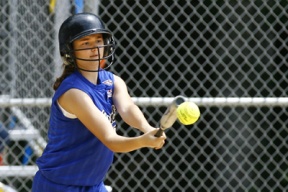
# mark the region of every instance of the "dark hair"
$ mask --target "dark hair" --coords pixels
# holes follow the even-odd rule
[[[54,81],[53,89],[56,91],[64,79],[74,72],[76,70],[75,65],[71,64],[63,64],[63,66],[64,68],[61,76],[57,78],[55,82]]]

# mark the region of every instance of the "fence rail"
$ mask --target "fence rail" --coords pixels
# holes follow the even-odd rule
[[[37,166],[29,165],[31,166],[28,165],[24,166],[0,166],[0,172],[1,178],[8,177],[33,177],[38,169],[38,167]]]
[[[238,97],[203,97],[199,98],[193,97],[187,97],[186,100],[193,102],[200,106],[245,106],[288,106],[288,97],[278,97],[280,98],[274,97],[242,97],[244,98]],[[31,107],[35,106],[40,107],[49,107],[51,104],[51,98],[13,98],[1,99],[0,97],[0,107]],[[133,102],[140,106],[166,106],[170,104],[175,97],[132,97]]]

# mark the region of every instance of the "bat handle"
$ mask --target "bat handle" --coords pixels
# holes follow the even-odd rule
[[[163,134],[163,130],[160,128],[155,135],[155,137],[159,137]]]

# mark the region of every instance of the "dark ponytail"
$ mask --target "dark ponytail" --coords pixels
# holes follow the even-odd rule
[[[53,86],[53,89],[56,91],[64,79],[74,72],[75,70],[75,65],[71,64],[63,64],[64,69],[62,75],[56,79],[56,80]]]

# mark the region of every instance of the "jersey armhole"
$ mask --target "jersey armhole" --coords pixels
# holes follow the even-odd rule
[[[71,113],[70,113],[63,108],[59,103],[57,100],[57,104],[61,110],[64,116],[71,119],[76,119],[77,117],[77,116]]]

